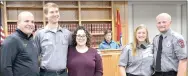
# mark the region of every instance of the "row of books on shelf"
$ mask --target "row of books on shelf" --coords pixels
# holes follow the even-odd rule
[[[108,23],[97,23],[93,24],[89,23],[90,24],[81,24],[91,33],[102,33],[105,31],[103,30],[110,29],[111,30],[112,29],[112,25],[110,23],[106,24]],[[61,27],[64,27],[68,29],[73,32],[75,29],[76,31],[76,29],[79,25],[80,24],[73,23],[71,24],[60,24]],[[8,24],[8,30],[9,34],[10,34],[15,31],[16,27],[17,27],[16,23],[12,24]],[[38,30],[38,29],[43,27],[43,24],[41,23],[36,23],[35,26],[35,31]]]
[[[17,26],[16,24],[8,24],[7,28],[8,26],[8,34],[10,34],[16,30]]]
[[[105,31],[103,30],[110,29],[111,30],[112,29],[112,25],[110,23],[108,24],[93,24],[89,23],[91,24],[81,24],[91,33],[102,33]],[[65,27],[69,29],[71,31],[77,30],[76,29],[78,25],[79,27],[79,24],[60,24],[61,27]]]
[[[43,27],[43,24],[41,23],[35,23],[35,30],[33,31],[35,31]]]
[[[75,30],[76,30],[77,26],[79,26],[79,24],[60,24],[61,27],[65,27],[66,28],[72,32]]]
[[[100,31],[103,31],[104,29],[105,28],[105,29],[109,29],[112,27],[107,27],[108,26],[111,24],[105,25],[104,24],[105,27],[103,28],[101,26],[97,27],[99,25],[95,24],[93,25],[91,24],[84,24],[82,25],[86,27],[86,30],[87,28],[90,32],[94,33],[96,32],[93,32],[97,30],[98,32],[100,28]],[[98,35],[100,36],[91,36],[91,47],[95,47],[98,48],[98,45],[104,40],[104,36],[102,35]],[[65,27],[69,29],[70,31],[74,31],[78,25],[79,24],[63,24],[59,26],[64,27]],[[16,30],[17,25],[15,24],[8,24],[8,33],[10,34]],[[44,26],[41,24],[36,24],[36,31],[38,28],[42,28]]]
[[[110,23],[108,24],[81,24],[91,33],[102,33],[105,31],[103,30],[110,29],[111,31],[112,27]],[[60,24],[61,27],[65,27],[69,29],[69,30],[73,32],[75,29],[76,31],[77,26],[79,26],[79,24]]]
[[[88,23],[90,24],[83,24],[83,27],[84,25],[86,29],[91,33],[104,33],[104,30],[108,30],[107,29],[111,30],[112,28],[112,27],[111,23],[106,24],[108,23],[92,23],[94,24]]]
[[[8,34],[9,34],[13,33],[16,29],[17,28],[17,24],[16,23],[14,24],[8,24],[7,28],[8,26]],[[42,28],[44,26],[41,24],[36,24],[35,26],[35,30],[34,30],[35,32],[38,28]]]
[[[91,45],[92,43],[91,47],[97,47],[98,49],[98,45],[104,40],[104,36],[100,35],[101,36],[92,36],[91,41]]]

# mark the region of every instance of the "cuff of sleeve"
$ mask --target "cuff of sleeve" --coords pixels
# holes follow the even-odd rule
[[[128,65],[124,63],[119,63],[118,67],[119,66],[123,66],[124,67]]]
[[[179,56],[178,59],[180,60],[187,59],[187,56]]]

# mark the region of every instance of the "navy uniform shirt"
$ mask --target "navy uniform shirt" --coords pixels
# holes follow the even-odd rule
[[[158,48],[159,38],[161,34],[163,37],[162,47],[161,62],[161,70],[162,72],[177,71],[178,69],[179,60],[187,58],[186,49],[185,41],[183,37],[181,37],[183,36],[179,34],[170,29],[164,34],[162,34],[162,33],[158,35],[155,36],[153,40],[153,46],[155,62],[154,63],[154,69],[156,65],[156,59]]]
[[[153,67],[152,69],[153,61],[153,57],[152,50],[153,46],[149,44],[145,43],[147,44],[144,44],[146,48],[144,49],[140,47],[137,47],[136,50],[136,56],[133,56],[132,53],[132,44],[129,44],[123,48],[122,52],[120,56],[119,66],[122,66],[126,68],[125,70],[127,74],[128,73],[135,75],[142,76],[151,76],[153,73]]]
[[[35,44],[34,44],[32,36],[28,37],[28,36],[18,29],[17,28],[16,32],[15,32],[6,38],[3,43],[1,48],[0,55],[0,76],[39,76],[38,56],[38,52]]]

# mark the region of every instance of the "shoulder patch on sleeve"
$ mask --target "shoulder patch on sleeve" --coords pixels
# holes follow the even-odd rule
[[[183,39],[179,39],[177,42],[180,47],[183,48],[185,47],[184,40]]]

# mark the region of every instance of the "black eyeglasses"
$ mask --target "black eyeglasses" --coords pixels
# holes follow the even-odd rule
[[[85,38],[87,36],[85,35],[76,35],[76,37],[81,38]]]

